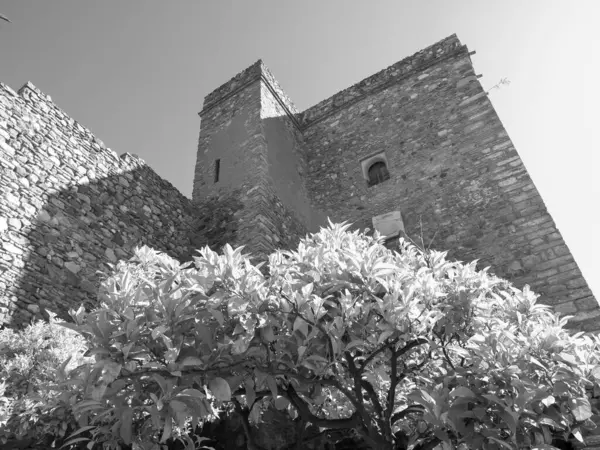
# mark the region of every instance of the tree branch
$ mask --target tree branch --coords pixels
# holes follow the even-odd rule
[[[310,410],[309,406],[297,393],[290,383],[287,388],[282,392],[288,399],[296,409],[303,420],[318,427],[334,429],[345,428],[354,428],[360,424],[359,417],[355,411],[349,418],[341,419],[326,419],[315,416]]]
[[[442,351],[446,360],[452,369],[455,370],[455,367],[450,358],[448,354],[447,353],[446,349],[444,345],[442,345]]]
[[[362,418],[364,431],[364,435],[368,437],[375,431],[372,426],[371,419],[364,406],[362,391],[363,384],[362,375],[362,371],[357,367],[351,354],[348,351],[344,352],[344,356],[348,365],[348,369],[354,381],[354,393],[360,404],[356,406],[358,412]],[[384,417],[380,416],[375,418],[379,425],[384,425],[380,420]]]
[[[327,438],[329,440],[336,440],[341,439],[347,437],[353,432],[353,429],[345,429],[342,428],[338,429],[326,429],[320,432],[308,437],[302,441],[302,444],[305,444],[323,437]],[[293,443],[284,448],[284,450],[291,450],[298,445],[297,443]]]
[[[397,386],[399,382],[398,375],[398,353],[392,349],[391,351],[390,366],[390,387],[388,391],[387,400],[387,406],[384,418],[385,422],[391,426],[390,420],[394,409],[395,403],[395,395]]]
[[[261,450],[255,442],[252,434],[252,430],[250,425],[249,420],[250,409],[246,408],[242,408],[240,404],[237,399],[233,398],[233,404],[234,402],[236,412],[240,415],[243,430],[246,437],[248,450]]]
[[[376,356],[384,351],[389,348],[393,347],[398,341],[398,339],[396,338],[379,348],[369,355],[361,365],[359,369],[361,373],[367,366]]]
[[[302,417],[298,417],[299,420],[296,427],[296,437],[297,441],[296,446],[296,450],[301,450],[302,448],[304,432],[305,432],[307,423]]]
[[[418,338],[408,342],[402,349],[396,351],[396,357],[399,357],[405,354],[409,351],[418,346],[423,344],[428,343],[428,340],[424,338]]]
[[[347,398],[358,411],[364,411],[364,408],[362,404],[349,390],[345,388],[334,378],[319,378],[311,379],[295,373],[262,366],[257,366],[258,369],[272,375],[281,375],[289,377],[308,384],[319,384],[336,388],[339,391]],[[369,417],[365,412],[362,416],[365,417]]]
[[[374,406],[375,410],[379,417],[383,418],[383,409],[381,404],[373,387],[370,382],[364,379],[361,379],[361,387],[366,391]]]

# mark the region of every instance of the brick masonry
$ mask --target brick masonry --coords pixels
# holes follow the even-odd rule
[[[0,83],[0,322],[19,325],[42,315],[44,307],[64,315],[69,307],[92,303],[99,278],[116,260],[128,257],[135,245],[148,244],[185,261],[200,246],[244,245],[260,258],[276,247],[292,247],[305,232],[316,230],[329,217],[335,221],[352,221],[357,228],[372,227],[372,217],[400,210],[408,238],[425,247],[450,250],[450,256],[463,260],[479,259],[481,265],[521,286],[528,283],[560,313],[574,315],[570,326],[587,331],[600,331],[600,309],[475,74],[467,48],[453,35],[338,93],[303,112],[298,111],[261,60],[206,96],[202,112],[192,200],[186,198],[133,154],[119,157],[30,83],[17,93]],[[384,154],[391,178],[369,188],[360,163],[375,154]]]

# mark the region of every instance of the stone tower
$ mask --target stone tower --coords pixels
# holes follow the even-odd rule
[[[307,155],[296,116],[298,112],[261,61],[259,61],[207,96],[200,114],[201,126],[193,190],[193,201],[219,215],[205,217],[200,227],[209,243],[245,244],[256,254],[264,254],[277,247],[290,247],[308,230],[314,228],[315,216],[309,204],[306,172]]]
[[[329,216],[333,221],[349,221],[359,228],[374,228],[391,237],[403,233],[420,246],[451,250],[449,256],[468,261],[478,258],[481,267],[490,266],[491,271],[514,282],[518,287],[528,284],[560,313],[575,315],[570,325],[585,330],[598,330],[599,307],[477,77],[467,48],[453,35],[340,92],[299,114],[264,65],[259,61],[204,98],[193,201],[201,205],[212,197],[212,206],[238,202],[237,212],[222,220],[205,221],[202,231],[221,237],[226,230],[231,241],[247,244],[253,252],[264,253],[276,247],[293,245],[306,230],[313,230]]]
[[[17,92],[0,82],[0,325],[20,326],[50,310],[65,316],[70,307],[95,304],[99,273],[110,271],[113,264],[132,255],[134,247],[145,244],[185,261],[201,244],[245,245],[254,255],[263,256],[276,247],[290,248],[308,231],[314,231],[330,217],[333,222],[350,221],[358,228],[374,228],[392,239],[402,233],[419,245],[450,251],[450,256],[467,261],[475,259],[520,287],[527,283],[560,313],[574,315],[570,326],[587,331],[600,331],[600,309],[474,71],[468,49],[453,35],[355,84],[303,112],[299,113],[260,60],[204,98],[192,202],[133,154],[116,155],[86,128],[70,117],[29,82]]]

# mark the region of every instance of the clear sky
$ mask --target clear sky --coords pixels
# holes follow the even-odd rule
[[[600,0],[488,0],[389,0],[237,0],[151,0],[0,0],[0,13],[9,17],[13,23],[0,22],[0,80],[16,89],[29,80],[118,153],[135,152],[186,195],[190,195],[203,96],[261,57],[299,109],[303,109],[453,33],[477,53],[472,60],[485,88],[489,88],[506,76],[512,84],[491,92],[492,101],[566,241],[596,295],[600,297],[600,158],[597,131],[600,127]]]

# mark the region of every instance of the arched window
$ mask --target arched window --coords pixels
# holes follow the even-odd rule
[[[369,167],[368,172],[368,185],[371,186],[378,184],[390,178],[390,176],[386,166],[385,162],[381,161],[377,161]]]

